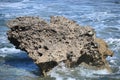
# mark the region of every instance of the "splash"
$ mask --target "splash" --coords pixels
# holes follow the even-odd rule
[[[67,68],[64,63],[60,63],[57,67],[53,68],[48,74],[49,75],[52,77],[56,78],[56,80],[77,80],[81,79],[79,80],[84,79],[85,80],[85,78],[97,78],[101,76],[99,75],[108,75],[111,73],[106,69],[96,70],[85,68],[84,66],[80,66],[75,68]]]
[[[22,51],[18,49],[13,48],[15,47],[10,48],[4,47],[5,48],[1,48],[0,51],[0,55],[1,57],[5,57],[10,54],[20,53]]]

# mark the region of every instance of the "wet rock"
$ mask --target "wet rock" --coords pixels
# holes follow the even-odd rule
[[[74,67],[79,65],[82,63],[89,64],[87,65],[98,67],[96,68],[106,67],[107,63],[106,58],[108,56],[112,56],[113,54],[114,53],[110,50],[109,50],[107,45],[102,39],[96,38],[94,29],[90,27],[87,26],[83,27],[79,26],[76,22],[68,19],[64,17],[56,16],[51,17],[50,22],[46,22],[46,21],[40,18],[36,17],[24,16],[26,17],[19,17],[15,19],[8,21],[7,25],[10,29],[7,34],[8,36],[9,41],[16,46],[16,48],[20,49],[27,52],[29,57],[33,59],[36,64],[41,68],[43,76],[44,74],[56,66],[61,62],[63,62],[69,67]]]

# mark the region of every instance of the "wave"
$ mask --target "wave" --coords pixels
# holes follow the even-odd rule
[[[110,48],[114,53],[113,57],[109,57],[107,58],[112,64],[117,65],[118,60],[120,63],[119,56],[120,58],[119,52],[120,54],[120,39],[114,38],[107,38],[109,39],[105,39],[108,44]],[[119,64],[119,66],[120,66],[120,65]]]
[[[24,0],[21,2],[29,2],[31,0]]]
[[[0,3],[0,7],[3,8],[10,8],[21,9],[26,7],[26,5],[20,2],[16,2],[18,3]]]
[[[25,2],[29,2],[29,0],[25,0],[16,2],[15,1],[11,2],[2,2],[1,1],[0,6],[1,10],[3,8],[9,8],[22,9],[28,6],[29,5],[24,4]]]
[[[0,66],[0,80],[11,80],[12,77],[12,80],[34,80],[33,78],[37,78],[38,77],[29,71],[21,68],[19,68],[19,69],[15,67],[8,65],[4,64]],[[7,74],[7,78],[6,76]],[[19,78],[20,79],[18,79],[18,78]]]
[[[5,36],[1,36],[0,34],[0,43],[6,43],[7,39]],[[2,35],[3,35],[3,34],[2,33]]]
[[[82,66],[81,66],[74,68],[69,68],[65,67],[65,64],[63,63],[60,64],[56,67],[52,69],[54,70],[52,70],[47,74],[50,75],[52,77],[56,78],[56,80],[65,80],[63,79],[68,80],[78,80],[76,79],[81,80],[82,80],[86,78],[98,78],[100,74],[101,75],[107,75],[111,73],[106,69],[98,70],[96,70],[88,69]]]
[[[3,47],[5,48],[1,48],[0,51],[0,55],[1,57],[5,57],[10,54],[20,53],[22,51],[18,49],[13,48],[15,47],[11,48]]]
[[[120,39],[116,38],[112,39],[114,38],[109,38],[107,40],[106,38],[106,42],[109,44],[110,48],[113,48],[111,49],[115,51],[116,50],[120,50]]]

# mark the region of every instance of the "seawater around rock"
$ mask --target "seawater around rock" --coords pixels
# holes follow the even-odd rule
[[[8,30],[8,29],[5,24],[5,22],[16,17],[21,16],[26,16],[24,15],[32,16],[37,15],[35,16],[40,16],[44,19],[48,21],[49,21],[49,16],[54,15],[61,15],[73,20],[77,21],[77,23],[83,26],[88,25],[93,27],[97,33],[96,36],[105,40],[109,46],[113,51],[114,52],[114,56],[112,57],[108,57],[107,60],[109,63],[112,70],[114,72],[108,75],[104,75],[104,69],[103,72],[100,72],[102,76],[99,76],[99,74],[97,79],[92,78],[86,78],[86,75],[82,76],[79,76],[83,73],[79,71],[79,67],[78,69],[75,73],[77,74],[72,74],[68,76],[65,76],[65,79],[62,80],[120,80],[120,8],[120,4],[116,4],[116,2],[120,2],[120,0],[72,0],[0,0],[0,80],[55,80],[47,77],[47,79],[39,79],[35,78],[39,76],[33,73],[37,71],[35,65],[32,61],[28,60],[28,56],[20,51],[21,52],[16,51],[19,49],[15,49],[13,45],[11,47],[11,43],[7,40],[7,36],[6,33]],[[58,75],[59,76],[55,79],[58,80],[60,80],[61,77]],[[11,66],[13,67],[8,67],[8,65]],[[6,62],[7,60],[7,63],[3,63]],[[25,55],[25,57],[22,56]],[[85,72],[84,69],[83,72]],[[91,70],[90,74],[92,72]],[[53,74],[58,74],[56,73],[55,73]],[[75,75],[78,74],[79,74],[79,75]]]
[[[41,70],[43,75],[44,75],[49,71],[58,65],[62,62],[64,62],[67,67],[75,67],[83,63],[87,65],[86,66],[92,67],[98,70],[99,69],[106,69],[110,70],[109,66],[106,60],[107,55],[108,56],[112,56],[113,54],[114,53],[110,50],[109,50],[107,45],[105,41],[99,38],[96,38],[96,35],[94,29],[90,27],[86,26],[82,27],[78,25],[75,21],[71,20],[68,19],[64,17],[56,16],[51,17],[50,22],[46,22],[46,21],[40,18],[36,17],[24,16],[26,17],[19,17],[15,19],[9,21],[7,24],[10,29],[7,34],[10,41],[10,42],[16,46],[16,48],[20,49],[27,52],[29,57],[32,58],[35,63],[39,66]]]

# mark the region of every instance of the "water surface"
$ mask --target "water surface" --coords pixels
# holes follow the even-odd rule
[[[120,80],[120,29],[120,0],[0,0],[0,80]],[[11,44],[8,42],[6,33],[9,29],[5,26],[7,25],[5,24],[7,20],[12,19],[19,16],[27,16],[39,16],[49,21],[49,17],[54,15],[58,15],[67,17],[68,18],[77,21],[80,25],[87,26],[85,25],[91,26],[96,30],[97,34],[98,37],[102,38],[108,43],[110,48],[114,51],[115,55],[111,58],[107,58],[108,62],[109,62],[112,69],[113,73],[109,74],[106,70],[100,70],[96,71],[92,70],[88,70],[82,67],[78,67],[74,69],[70,69],[66,68],[62,63],[61,65],[63,66],[54,68],[49,74],[50,76],[45,78],[41,78],[39,75],[38,67],[34,64],[32,60],[28,57],[26,53],[17,49]]]

